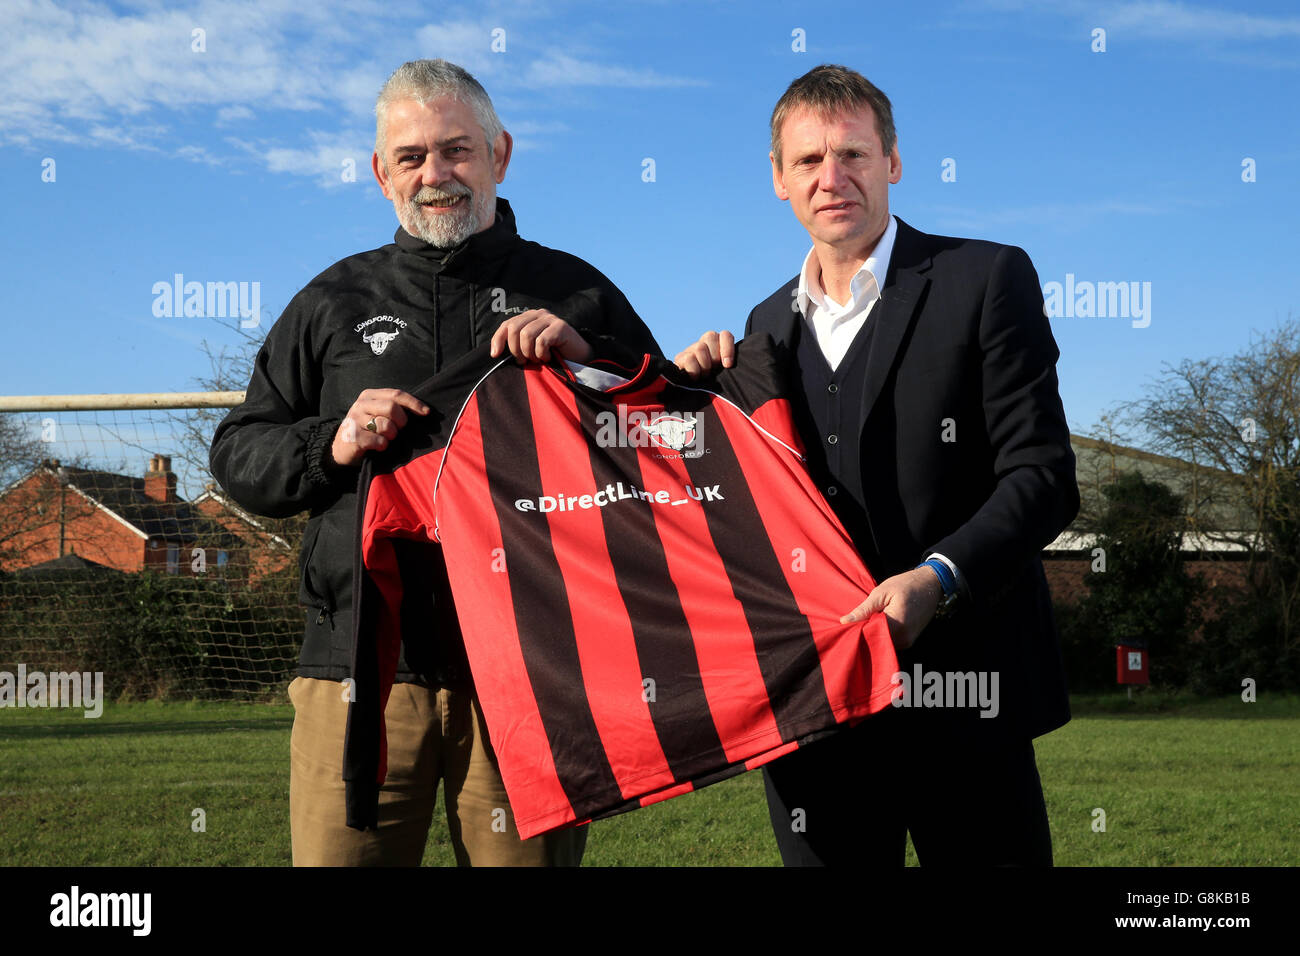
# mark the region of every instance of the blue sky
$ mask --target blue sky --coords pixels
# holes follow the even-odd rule
[[[820,62],[842,62],[865,73],[893,99],[904,177],[891,191],[891,211],[926,232],[993,239],[1026,248],[1045,282],[1137,282],[1147,314],[1054,317],[1062,392],[1072,430],[1084,434],[1113,403],[1138,397],[1165,363],[1232,352],[1300,310],[1300,121],[1300,10],[1293,2],[919,2],[906,5],[823,2],[796,10],[787,2],[485,3],[455,6],[355,1],[333,11],[286,0],[182,3],[5,0],[0,7],[0,306],[3,316],[0,394],[189,390],[210,368],[202,346],[233,346],[239,337],[214,317],[155,317],[153,285],[181,273],[187,281],[259,283],[262,334],[296,291],[335,260],[391,241],[397,219],[369,173],[374,97],[387,75],[407,58],[442,56],[465,65],[485,84],[517,146],[501,195],[513,202],[522,236],[585,257],[620,285],[671,356],[709,328],[741,329],[749,309],[797,271],[808,237],[770,188],[767,117],[788,82]],[[654,159],[655,181],[642,180],[644,159]],[[1253,160],[1255,182],[1242,181],[1245,161]]]

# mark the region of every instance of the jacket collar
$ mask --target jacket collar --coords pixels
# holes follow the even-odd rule
[[[909,321],[916,294],[926,281],[922,277],[932,265],[927,235],[912,227],[896,216],[897,229],[888,267],[881,288],[882,301],[877,303],[877,310],[883,301],[891,300],[889,307],[873,312],[873,321],[878,321],[879,314],[887,309],[891,317],[885,321],[893,327],[900,318],[905,325]],[[776,341],[788,344],[792,342],[796,324],[803,322],[800,311],[782,308],[773,326],[767,329]],[[798,291],[801,276],[797,274],[776,297],[787,304]],[[893,332],[889,336],[895,352],[898,345]]]
[[[402,249],[433,261],[441,268],[449,268],[453,263],[459,267],[468,262],[489,260],[500,257],[518,238],[514,213],[508,201],[498,196],[496,202],[496,222],[486,230],[474,234],[458,245],[449,249],[438,248],[410,234],[400,225],[395,234],[394,241]]]

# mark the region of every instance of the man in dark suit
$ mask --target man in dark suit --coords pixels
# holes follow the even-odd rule
[[[1057,354],[1035,269],[1021,248],[924,234],[889,215],[888,186],[900,180],[901,168],[889,99],[860,74],[840,66],[820,66],[792,83],[772,113],[772,184],[813,240],[801,271],[752,311],[744,332],[771,334],[791,362],[790,388],[812,470],[875,577],[878,587],[844,621],[885,612],[900,659],[898,706],[769,765],[765,772],[771,820],[785,864],[902,865],[908,831],[923,865],[1050,865],[1052,841],[1031,739],[1068,722],[1068,697],[1041,553],[1079,510],[1075,466],[1055,372]],[[693,376],[733,361],[733,337],[710,332],[676,359]]]

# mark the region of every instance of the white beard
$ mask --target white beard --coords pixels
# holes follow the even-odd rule
[[[452,248],[482,229],[486,224],[490,225],[494,217],[495,195],[475,195],[467,189],[462,192],[455,189],[436,190],[424,186],[416,196],[406,200],[394,200],[395,209],[401,225],[410,234],[438,248]],[[452,194],[466,196],[451,214],[427,214],[423,203],[415,197],[435,195],[444,198]]]

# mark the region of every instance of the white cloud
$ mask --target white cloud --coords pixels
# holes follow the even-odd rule
[[[546,122],[526,121],[512,122],[503,118],[504,126],[513,138],[515,153],[549,149],[554,143],[570,130],[569,125],[559,122]]]
[[[0,102],[7,104],[0,116],[0,140],[23,142],[40,139],[79,141],[85,123],[115,124],[132,117],[199,106],[246,108],[271,103],[287,109],[312,109],[326,103],[329,87],[319,62],[311,61],[292,68],[281,30],[286,12],[270,4],[255,8],[225,0],[200,4],[195,13],[151,9],[137,16],[122,16],[100,3],[80,3],[67,10],[36,0],[12,0],[0,14],[0,30],[14,41],[0,47]],[[192,31],[205,30],[203,52],[193,50]]]
[[[462,66],[482,81],[492,94],[495,89],[523,90],[575,86],[654,88],[702,85],[699,80],[662,74],[652,69],[602,63],[592,57],[556,52],[555,44],[536,31],[507,29],[505,37],[506,52],[500,53],[492,51],[493,31],[504,21],[498,17],[477,22],[465,20],[426,25],[417,34],[421,55],[448,59]]]
[[[1086,18],[1090,25],[1116,31],[1164,39],[1233,40],[1265,40],[1300,37],[1300,17],[1279,17],[1184,3],[1179,0],[1141,0],[1137,2],[1097,2],[1089,0],[985,0],[985,7],[1005,11],[1033,11]]]
[[[213,166],[220,166],[224,163],[203,147],[194,145],[185,145],[175,150],[174,155],[180,158]]]
[[[463,67],[482,81],[506,67],[511,61],[502,54],[495,54],[490,50],[492,25],[467,21],[452,22],[426,25],[417,32],[418,52],[422,57],[447,59]],[[507,34],[507,50],[509,50],[509,34]]]
[[[530,64],[524,75],[526,85],[547,87],[580,86],[653,88],[704,85],[698,80],[665,75],[650,69],[635,69],[586,61],[561,53],[552,53]]]
[[[1110,27],[1164,37],[1188,37],[1219,40],[1233,39],[1242,40],[1274,39],[1300,36],[1300,17],[1277,17],[1191,5],[1170,0],[1147,0],[1138,4],[1106,4],[1093,15]]]
[[[244,120],[252,119],[255,115],[252,110],[245,106],[239,105],[220,108],[217,113],[217,119],[219,124],[229,124]]]
[[[182,11],[154,0],[126,0],[114,6],[99,0],[0,0],[0,29],[9,41],[0,47],[0,144],[47,148],[58,143],[162,152],[205,163],[221,163],[210,137],[201,148],[176,150],[175,126],[188,122],[236,125],[258,146],[244,149],[273,171],[322,176],[337,182],[341,154],[368,161],[373,135],[372,103],[382,83],[403,57],[445,56],[479,76],[491,93],[503,90],[511,103],[527,113],[545,105],[533,93],[560,86],[675,87],[697,82],[633,65],[601,63],[598,57],[555,52],[560,26],[547,26],[537,5],[503,3],[489,16],[419,24],[422,7],[369,0],[350,3],[345,15],[292,0],[200,0]],[[508,55],[491,52],[492,30],[503,23],[516,24],[507,35]],[[315,129],[305,134],[309,146],[304,152],[297,123],[283,123],[284,112],[305,114]],[[265,133],[268,113],[276,113],[273,132]],[[524,131],[524,149],[540,141]]]
[[[354,182],[365,182],[370,176],[369,164],[373,145],[359,137],[333,132],[310,130],[305,134],[308,145],[288,147],[265,142],[254,143],[233,138],[227,140],[259,161],[271,172],[317,177],[322,185],[330,187],[353,185],[343,178],[346,163],[350,163],[350,169],[355,178]]]
[[[1084,200],[1072,202],[1051,202],[982,209],[964,206],[934,205],[930,207],[943,228],[987,233],[989,226],[1022,225],[1055,226],[1070,231],[1088,226],[1100,219],[1113,220],[1135,217],[1164,216],[1189,207],[1205,205],[1201,201],[1180,198],[1160,203],[1112,199]]]

